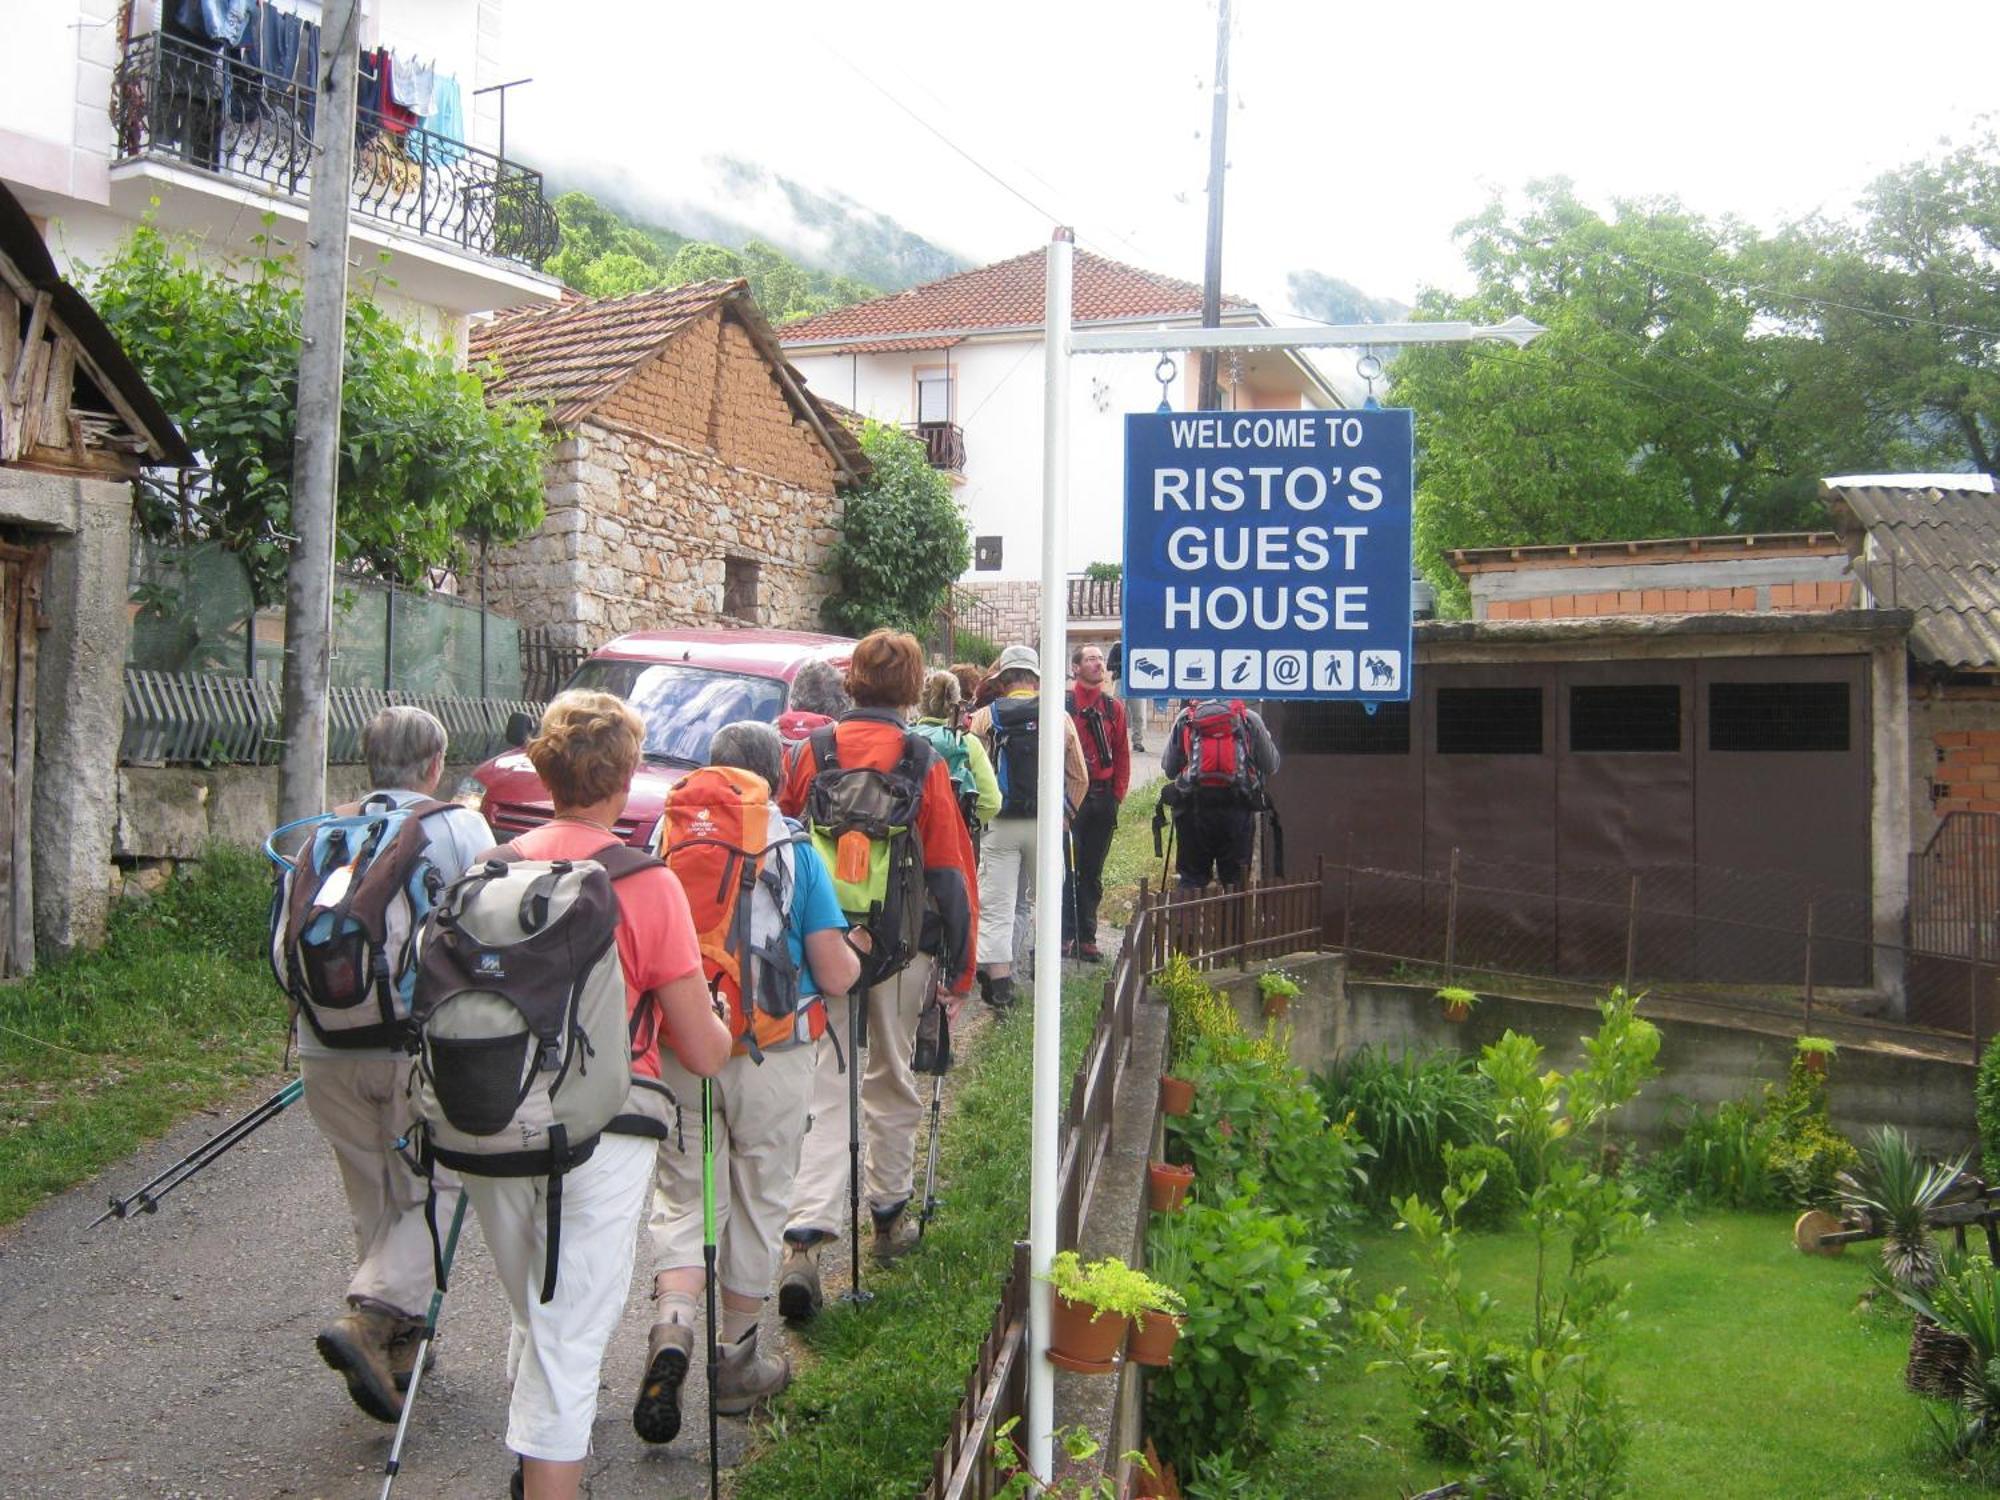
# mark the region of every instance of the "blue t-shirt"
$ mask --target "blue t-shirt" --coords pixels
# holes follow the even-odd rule
[[[818,995],[819,989],[805,957],[804,942],[808,934],[825,930],[845,930],[849,925],[836,900],[831,876],[820,854],[809,844],[800,841],[792,846],[795,882],[787,940],[790,954],[800,976],[802,996]]]

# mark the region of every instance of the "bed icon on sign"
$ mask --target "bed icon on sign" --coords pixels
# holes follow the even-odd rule
[[[1128,681],[1132,691],[1142,693],[1149,691],[1163,691],[1169,686],[1169,652],[1164,649],[1138,649],[1131,652],[1128,659]]]

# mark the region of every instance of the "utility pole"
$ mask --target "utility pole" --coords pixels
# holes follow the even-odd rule
[[[282,823],[324,811],[334,554],[347,281],[349,204],[355,148],[359,0],[325,0],[315,119],[314,159],[307,228],[304,297],[291,498],[293,542],[287,577],[279,816]]]
[[[1218,0],[1218,24],[1212,112],[1206,251],[1202,309],[1202,327],[1215,329],[1220,323],[1222,245],[1224,218],[1224,189],[1227,149],[1230,0]],[[1198,410],[1215,410],[1220,404],[1216,350],[1204,348],[1199,356]]]

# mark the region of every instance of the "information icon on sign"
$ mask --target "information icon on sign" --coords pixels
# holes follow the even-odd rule
[[[1215,686],[1216,654],[1213,649],[1181,649],[1174,652],[1174,684],[1177,689],[1190,690],[1207,690]]]
[[[1267,666],[1271,688],[1275,691],[1295,691],[1304,686],[1306,674],[1306,653],[1300,650],[1285,649],[1268,652]]]
[[[1252,649],[1232,649],[1221,652],[1222,687],[1232,695],[1257,692],[1262,688],[1263,652]]]
[[[1348,650],[1317,650],[1313,652],[1312,687],[1316,692],[1348,692],[1354,688],[1354,654]]]
[[[1138,649],[1130,653],[1127,666],[1129,690],[1135,694],[1164,693],[1170,685],[1169,670],[1170,652],[1164,649]]]
[[[1361,690],[1371,693],[1390,693],[1399,691],[1401,687],[1402,654],[1400,650],[1370,649],[1359,653],[1358,667],[1361,677]]]

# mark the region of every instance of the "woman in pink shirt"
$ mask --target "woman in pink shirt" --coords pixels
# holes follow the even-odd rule
[[[466,1176],[465,1182],[513,1314],[507,1367],[513,1385],[506,1445],[522,1459],[514,1493],[535,1500],[566,1500],[578,1494],[594,1416],[603,1353],[620,1316],[631,1279],[637,1228],[648,1202],[658,1141],[666,1137],[670,1112],[659,1080],[662,1043],[691,1074],[711,1077],[728,1061],[733,1039],[712,1005],[686,896],[670,870],[656,865],[615,882],[621,920],[616,933],[633,1035],[633,1087],[624,1112],[611,1124],[588,1160],[564,1175],[560,1210],[559,1271],[552,1301],[538,1301],[546,1244],[546,1179]],[[628,704],[607,692],[563,692],[549,705],[526,752],[552,796],[555,818],[511,842],[522,857],[535,860],[585,859],[620,841],[613,831],[640,757],[644,726]]]

